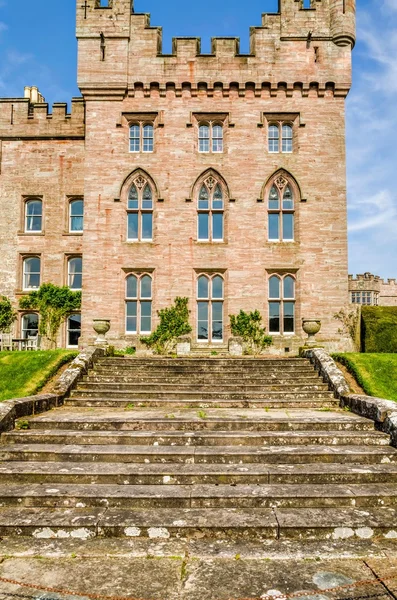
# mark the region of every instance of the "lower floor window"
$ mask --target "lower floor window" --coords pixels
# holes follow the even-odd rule
[[[269,278],[269,333],[278,334],[289,334],[294,333],[295,329],[295,279],[289,275],[284,276],[274,275]]]
[[[68,318],[67,323],[67,347],[78,347],[79,339],[81,335],[81,314],[73,314]]]
[[[35,337],[38,335],[39,323],[39,318],[38,314],[34,313],[26,313],[22,318],[22,338],[26,339],[30,337]]]
[[[142,276],[130,275],[126,278],[126,333],[129,334],[147,334],[151,333],[152,323],[152,278],[146,274]]]
[[[202,274],[198,279],[197,284],[197,331],[198,341],[202,341],[223,342],[223,310],[224,288],[224,282],[222,277],[218,275],[211,277]]]

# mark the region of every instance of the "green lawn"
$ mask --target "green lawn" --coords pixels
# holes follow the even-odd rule
[[[366,394],[392,400],[397,400],[397,353],[392,354],[384,353],[346,353],[342,354],[334,354],[333,358],[346,366],[350,373],[355,377],[358,384],[362,387]]]
[[[52,350],[54,351],[10,352],[0,352],[0,401],[19,397],[23,397],[36,394],[58,370],[61,366],[74,358],[78,353],[74,351],[62,350]]]

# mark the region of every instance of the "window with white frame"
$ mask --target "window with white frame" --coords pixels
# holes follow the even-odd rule
[[[144,176],[140,175],[133,181],[129,191],[127,203],[127,240],[132,241],[152,241],[153,237],[153,214],[154,194],[150,183]]]
[[[81,314],[73,314],[68,317],[67,322],[67,347],[78,347],[79,339],[81,335]]]
[[[274,334],[293,334],[295,331],[295,279],[290,275],[272,275],[269,279],[269,333]]]
[[[151,333],[152,323],[152,277],[147,274],[139,275],[131,274],[126,279],[126,334],[147,334]]]
[[[130,129],[129,146],[130,152],[138,153],[139,152],[150,153],[154,151],[154,127],[153,123],[141,122],[135,122],[130,125]]]
[[[222,276],[217,274],[213,275],[201,274],[197,280],[197,338],[199,342],[223,342],[223,331],[224,327],[223,322],[224,281]]]
[[[34,313],[27,313],[23,315],[21,322],[21,328],[22,338],[26,339],[29,337],[35,337],[38,335],[39,325],[39,318],[38,314]]]
[[[43,212],[42,200],[38,199],[30,199],[25,202],[25,233],[42,233],[42,228]]]
[[[293,153],[293,128],[292,124],[288,123],[278,122],[268,124],[268,151],[271,153]]]
[[[82,290],[82,259],[81,255],[76,257],[68,258],[68,287],[73,290]]]
[[[286,177],[279,175],[272,183],[268,196],[268,241],[294,241],[294,198],[293,187]]]
[[[69,206],[69,233],[78,233],[83,231],[84,223],[84,199],[75,199],[70,201]]]
[[[378,301],[378,295],[370,291],[353,291],[351,294],[352,299],[352,303],[356,304],[369,305],[377,305]]]
[[[201,184],[198,189],[197,212],[198,210],[198,241],[222,242],[224,238],[224,211],[225,191],[220,180],[217,180],[213,175],[209,175]]]
[[[199,152],[204,153],[223,153],[223,124],[218,122],[211,122],[203,122],[199,123],[198,132]]]
[[[23,290],[31,290],[40,288],[41,272],[41,261],[40,257],[32,256],[33,257],[28,257],[23,260]]]

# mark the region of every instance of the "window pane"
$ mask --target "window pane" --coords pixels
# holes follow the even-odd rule
[[[68,338],[67,342],[68,346],[78,346],[78,342],[81,335],[81,315],[71,315],[68,320]]]
[[[143,151],[146,152],[152,152],[154,148],[154,135],[153,126],[151,125],[145,125],[143,129]]]
[[[127,216],[128,223],[128,227],[127,238],[130,240],[137,240],[138,238],[138,213],[128,213],[128,218]]]
[[[280,279],[276,276],[271,276],[269,280],[269,298],[272,299],[279,299],[280,297]]]
[[[83,231],[83,217],[71,217],[71,222],[70,231]]]
[[[212,298],[215,299],[223,299],[223,279],[219,276],[215,276],[212,281]]]
[[[212,207],[214,209],[223,209],[223,195],[221,187],[220,187],[218,183],[215,188],[213,196]]]
[[[213,136],[212,143],[212,148],[213,152],[222,152],[223,150],[223,130],[222,126],[218,125],[214,125],[212,131]]]
[[[269,302],[269,333],[280,333],[280,302]]]
[[[293,131],[291,126],[289,125],[283,125],[282,130],[282,151],[285,152],[292,152],[292,145]]]
[[[126,282],[126,297],[129,298],[137,298],[137,280],[136,276],[132,275],[127,277]]]
[[[208,310],[209,306],[208,302],[198,302],[198,340],[208,340]]]
[[[198,279],[198,298],[202,298],[204,299],[209,298],[209,281],[207,277],[205,276],[200,276]]]
[[[279,150],[279,130],[278,126],[274,125],[270,125],[268,131],[268,144],[269,152],[278,152]]]
[[[142,239],[145,240],[151,240],[152,238],[153,221],[153,217],[152,213],[142,213]]]
[[[78,290],[82,289],[82,257],[77,257],[69,260],[68,264],[69,276],[69,280],[68,284],[71,289],[78,289]]]
[[[152,280],[150,276],[146,275],[141,278],[141,298],[151,298],[152,296]]]
[[[33,288],[40,288],[40,259],[36,257],[25,259],[24,264],[24,289]]]
[[[221,341],[223,338],[223,302],[216,302],[212,304],[212,339],[216,341]]]
[[[35,201],[30,201],[26,203],[26,231],[41,231],[42,227],[42,202],[38,200],[33,200]]]
[[[274,185],[272,187],[269,194],[269,204],[268,206],[269,210],[278,210],[279,208],[279,194],[277,189]]]
[[[199,151],[202,152],[209,152],[209,136],[210,138],[209,130],[209,126],[205,125],[201,125],[199,128]]]
[[[209,238],[209,214],[207,213],[199,213],[198,216],[198,239],[201,240],[206,240],[206,242]]]
[[[140,150],[140,126],[138,125],[132,125],[130,128],[130,151],[137,152],[141,151]]]
[[[144,189],[142,199],[142,208],[145,209],[152,209],[153,207],[153,202],[152,191],[149,185],[147,184]]]
[[[295,283],[294,279],[290,276],[286,276],[284,279],[284,298],[288,299],[292,299],[295,298],[294,287],[295,287]]]
[[[284,210],[288,210],[293,209],[293,198],[292,191],[290,187],[291,186],[287,186],[284,191],[283,196],[283,208]]]
[[[141,333],[144,332],[151,332],[151,319],[152,303],[150,302],[141,302]]]
[[[295,307],[293,302],[284,302],[284,333],[293,333],[294,331],[294,309]]]
[[[270,240],[279,240],[279,214],[274,214],[270,213],[268,217],[269,239]]]
[[[126,331],[129,333],[137,333],[137,301],[133,302],[126,302]]]
[[[83,231],[83,224],[84,206],[84,202],[81,200],[77,200],[71,202],[69,206],[70,212],[70,232],[77,231]]]
[[[282,152],[285,153],[291,153],[292,151],[292,139],[284,139],[283,137],[282,144]]]
[[[137,189],[135,185],[133,185],[130,190],[128,200],[128,208],[131,209],[138,209],[139,207],[139,200],[138,193]]]
[[[209,209],[209,196],[207,188],[203,185],[201,188],[199,196],[198,208],[204,210]]]
[[[283,240],[293,240],[294,238],[294,217],[293,213],[283,213]]]
[[[223,240],[223,213],[212,213],[212,239],[215,240]]]
[[[22,323],[22,337],[26,339],[28,337],[34,337],[38,335],[39,318],[37,314],[30,313],[23,316]]]

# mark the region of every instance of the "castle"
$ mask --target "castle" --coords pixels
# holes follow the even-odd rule
[[[377,276],[367,272],[363,274],[359,274],[355,277],[348,275],[349,285],[350,303],[355,304],[378,306],[397,306],[397,284],[396,279],[389,279],[386,281]]]
[[[348,303],[347,238],[345,155],[345,100],[351,85],[351,53],[355,39],[355,0],[290,0],[280,0],[278,14],[263,14],[262,25],[250,28],[250,53],[240,54],[238,38],[213,37],[211,54],[201,54],[199,38],[174,38],[172,54],[162,54],[162,29],[150,25],[149,14],[135,14],[131,0],[77,0],[78,82],[82,97],[72,100],[70,115],[65,104],[54,104],[51,112],[37,88],[25,88],[25,98],[0,99],[0,245],[1,249],[0,292],[17,301],[22,295],[48,281],[83,291],[82,311],[68,317],[60,334],[60,345],[71,346],[91,344],[95,336],[91,322],[96,318],[110,318],[109,342],[117,346],[139,346],[139,338],[156,327],[158,309],[170,305],[176,296],[188,296],[194,343],[216,348],[226,344],[231,335],[228,315],[259,308],[274,339],[274,352],[295,352],[305,338],[301,325],[302,317],[322,319],[322,328],[318,338],[325,346],[344,347],[333,315]],[[15,333],[24,336],[37,333],[38,315],[20,310]]]

